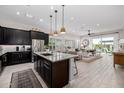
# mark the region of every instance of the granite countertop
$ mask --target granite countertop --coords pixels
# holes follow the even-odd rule
[[[74,58],[78,56],[79,55],[66,54],[68,53],[55,52],[50,55],[44,56],[44,54],[43,56],[44,52],[33,52],[36,54],[52,62],[56,62],[69,59],[72,58]]]
[[[14,52],[32,52],[30,51],[8,51],[10,52],[5,51],[1,51],[0,54],[0,56],[5,55],[3,54],[8,53],[11,52],[9,53]]]
[[[1,50],[0,55],[1,56],[3,55],[7,52],[2,52]]]
[[[30,51],[10,51],[7,53],[11,52],[9,53],[16,52],[32,52]]]

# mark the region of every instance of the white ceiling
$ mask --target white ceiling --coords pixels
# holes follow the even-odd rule
[[[89,29],[93,32],[107,31],[113,29],[117,29],[124,28],[124,6],[118,5],[108,5],[110,6],[104,5],[66,5],[65,8],[65,25],[67,32],[67,34],[78,36],[85,34],[87,34],[87,30]],[[58,11],[58,30],[60,29],[61,25],[61,6],[53,6],[53,8],[52,10],[50,5],[33,5],[29,6],[23,5],[1,5],[0,8],[0,20],[6,20],[4,21],[10,20],[15,22],[20,23],[27,26],[28,24],[31,28],[30,29],[37,27],[43,31],[45,32],[49,32],[49,15],[52,14],[54,18],[54,10],[57,9]],[[32,14],[33,18],[29,18],[25,16],[26,14],[27,13]],[[20,11],[20,15],[17,15],[16,12]],[[38,21],[40,20],[41,17],[43,20],[42,22]],[[99,26],[96,25],[99,24]]]

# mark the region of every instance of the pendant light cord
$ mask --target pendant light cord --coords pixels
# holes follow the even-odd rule
[[[52,15],[50,15],[50,30],[52,34]]]
[[[55,32],[57,32],[57,12],[59,11],[55,10]]]
[[[62,5],[62,25],[64,28],[64,5]]]

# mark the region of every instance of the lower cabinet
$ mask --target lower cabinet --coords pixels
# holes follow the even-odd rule
[[[51,67],[51,63],[48,62],[44,60],[43,65],[43,69],[40,69],[44,72],[42,72],[44,77],[44,81],[45,80],[47,85],[50,87],[51,85],[51,76],[52,78],[51,74],[51,70],[52,72]]]
[[[34,64],[34,68],[37,72],[38,71],[37,68],[37,55],[33,54],[32,59],[32,60]]]
[[[7,53],[6,53],[0,56],[0,74],[2,72],[3,68],[3,66],[7,64]]]
[[[1,56],[3,57],[3,65],[6,66],[11,65],[24,63],[31,62],[31,52],[25,51],[21,52],[7,52],[5,55]]]
[[[38,65],[36,67],[36,69],[39,74],[43,79],[49,88],[50,86],[51,88],[51,63],[46,61],[46,60],[41,58],[41,57],[38,56],[37,58],[37,62],[34,64]]]
[[[8,62],[7,57],[7,53],[6,53],[1,56],[2,62],[2,66],[6,66],[7,64],[7,60]]]
[[[34,55],[34,67],[35,69],[42,78],[48,87],[55,88],[59,87],[59,88],[64,86],[64,85],[68,84],[69,78],[69,64],[68,60],[66,60],[58,62],[51,62],[39,56]]]

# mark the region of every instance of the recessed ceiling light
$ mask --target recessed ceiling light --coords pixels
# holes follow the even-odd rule
[[[54,7],[52,6],[50,8],[52,11]]]
[[[33,16],[32,15],[27,13],[26,15],[27,17],[32,18]]]
[[[16,12],[17,15],[20,15],[20,12]]]
[[[42,20],[44,19],[40,19],[40,22],[44,21]]]
[[[100,24],[97,24],[97,26],[100,26]]]

